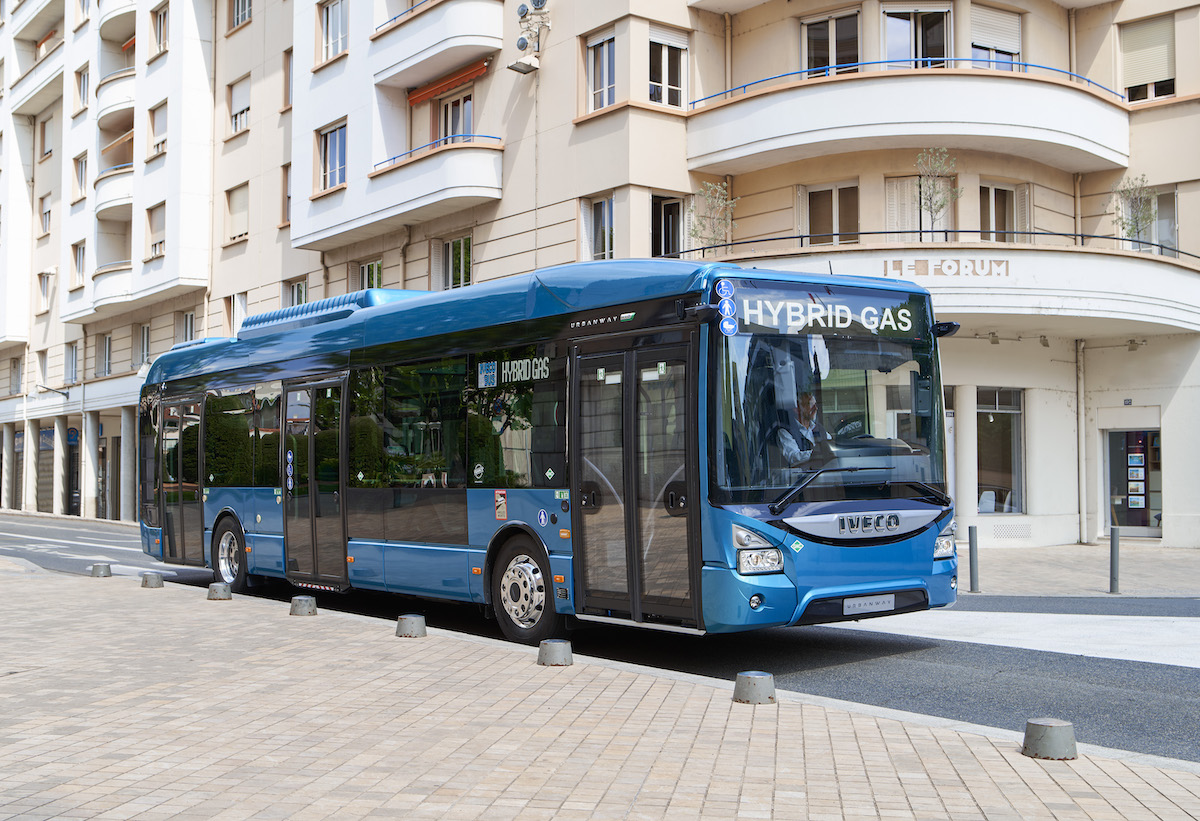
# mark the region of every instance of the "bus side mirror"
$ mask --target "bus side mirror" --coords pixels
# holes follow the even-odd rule
[[[933,334],[935,338],[949,337],[955,335],[960,329],[960,323],[954,322],[938,322],[933,325]]]

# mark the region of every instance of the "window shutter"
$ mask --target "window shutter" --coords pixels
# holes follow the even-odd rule
[[[248,233],[248,185],[243,185],[230,191],[228,197],[230,224],[229,239],[236,239]]]
[[[808,228],[809,224],[808,213],[808,191],[807,186],[797,184],[796,189],[797,202],[796,209],[796,217],[797,233],[803,236],[809,233]],[[805,241],[801,239],[802,246]]]
[[[656,23],[651,23],[649,41],[654,42],[686,50],[688,47],[688,32],[663,26]]]
[[[1123,69],[1123,81],[1126,88],[1175,78],[1174,19],[1171,14],[1159,17],[1123,25],[1120,34]]]
[[[1021,15],[1014,13],[978,5],[971,6],[972,43],[1013,54],[1021,54]]]
[[[615,28],[608,28],[589,36],[586,41],[586,47],[591,48],[607,40],[615,39]]]
[[[893,232],[903,232],[914,231],[918,228],[917,177],[887,178],[885,185],[887,220],[886,230]],[[889,241],[906,242],[917,241],[916,233],[890,234]]]
[[[1020,232],[1027,232],[1032,230],[1032,193],[1030,184],[1017,185],[1015,193],[1014,220],[1015,224],[1013,230]],[[1018,234],[1011,240],[1017,242],[1033,242],[1032,236]]]
[[[157,242],[163,239],[165,232],[165,205],[160,205],[149,209],[149,229],[151,242]]]
[[[592,260],[594,255],[593,240],[593,205],[591,199],[580,199],[580,241],[579,260]]]
[[[250,86],[249,79],[247,78],[238,81],[230,86],[230,105],[231,113],[236,113],[250,107]]]
[[[697,244],[693,235],[695,223],[695,199],[694,195],[689,195],[683,199],[683,235],[681,238],[681,248],[685,251],[695,248]],[[681,258],[690,258],[685,255],[681,253]]]
[[[445,242],[440,239],[432,239],[429,245],[430,291],[446,290],[445,257]]]

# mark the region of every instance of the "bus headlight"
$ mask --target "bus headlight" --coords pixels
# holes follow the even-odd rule
[[[955,535],[955,522],[952,520],[950,524],[945,528],[942,531],[935,541],[934,554],[933,558],[936,560],[953,558],[956,553]]]
[[[762,536],[746,528],[734,525],[732,529],[733,540],[737,548],[738,573],[746,575],[783,572],[783,553]]]

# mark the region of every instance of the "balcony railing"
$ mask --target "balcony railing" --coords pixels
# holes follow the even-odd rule
[[[695,259],[709,251],[732,253],[729,249],[743,250],[754,245],[769,246],[769,250],[777,252],[788,247],[818,251],[851,250],[861,246],[863,237],[880,238],[883,243],[921,243],[932,246],[971,242],[986,243],[988,247],[999,250],[1019,244],[1032,245],[1055,250],[1065,250],[1075,247],[1105,250],[1133,251],[1171,258],[1184,258],[1200,266],[1200,255],[1184,251],[1173,245],[1109,235],[1044,231],[1011,231],[988,229],[917,229],[776,235],[692,248],[662,255],[671,258]],[[1039,242],[1039,239],[1068,239],[1070,244]]]
[[[852,75],[866,70],[907,69],[934,70],[947,67],[985,69],[994,66],[1004,67],[996,70],[1010,70],[1014,73],[1038,74],[1043,72],[1049,76],[1064,77],[1071,81],[1080,83],[1090,88],[1094,87],[1113,96],[1117,101],[1124,102],[1125,96],[1084,76],[1062,69],[1031,63],[996,60],[983,60],[976,58],[916,58],[901,60],[897,59],[840,64],[826,67],[798,70],[756,80],[690,102],[691,110],[718,99],[728,99],[738,94],[743,94],[762,85],[791,79],[804,80],[822,77]]]
[[[499,146],[503,142],[500,137],[489,135],[467,134],[459,134],[445,137],[439,139],[375,164],[373,170],[379,170],[399,163],[422,153],[451,144],[472,144],[487,143]]]

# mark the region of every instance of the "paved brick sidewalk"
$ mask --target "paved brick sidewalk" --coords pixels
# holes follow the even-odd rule
[[[779,705],[754,707],[731,702],[731,685],[584,659],[565,669],[536,666],[536,650],[432,630],[426,639],[396,639],[392,623],[324,612],[314,617],[289,617],[287,604],[249,597],[210,603],[198,588],[141,589],[133,578],[94,579],[28,571],[0,559],[0,817],[140,819],[207,818],[689,819],[693,818],[864,819],[1137,819],[1200,818],[1200,773],[1086,753],[1075,762],[1041,762],[1019,755],[1019,741],[834,706],[815,698],[782,693]]]

